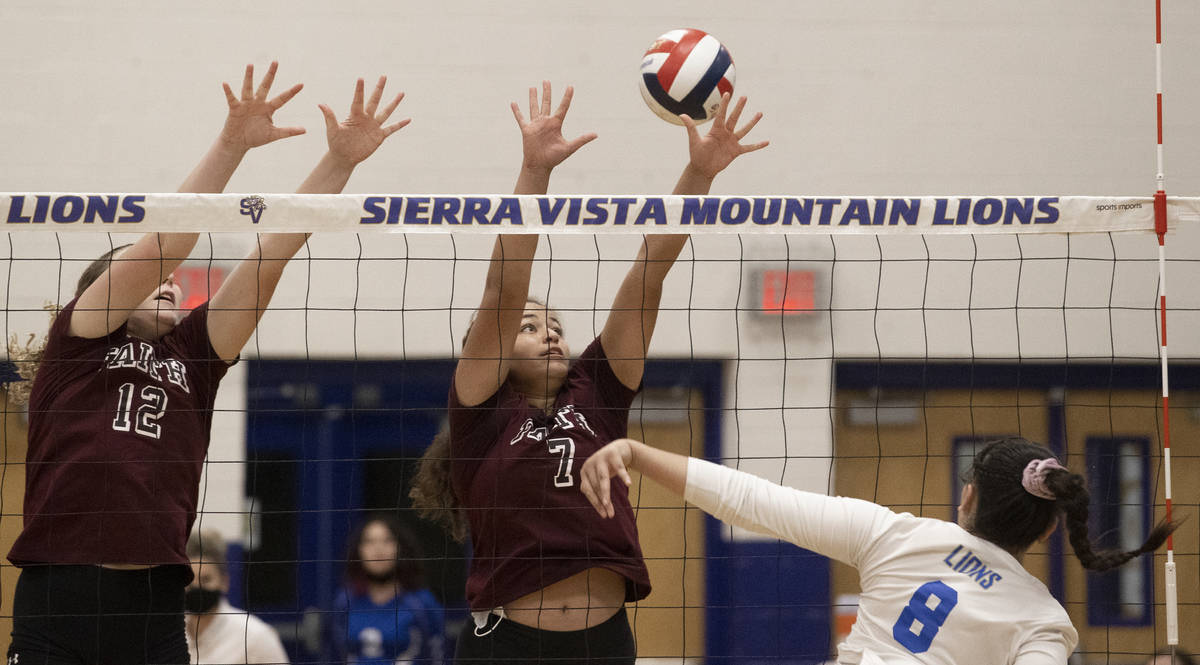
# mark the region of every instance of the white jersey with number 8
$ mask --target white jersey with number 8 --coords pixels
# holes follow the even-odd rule
[[[685,499],[727,523],[782,539],[857,568],[862,588],[857,620],[847,640],[838,647],[838,663],[868,665],[898,663],[1000,665],[1064,665],[1079,639],[1064,609],[1040,582],[1006,551],[950,522],[895,513],[869,501],[816,494],[780,486],[755,476],[694,458],[689,461]]]

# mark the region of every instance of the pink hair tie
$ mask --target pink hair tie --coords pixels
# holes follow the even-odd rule
[[[1048,500],[1055,500],[1056,496],[1046,485],[1046,475],[1050,469],[1066,469],[1054,457],[1041,460],[1031,460],[1023,471],[1022,482],[1023,488],[1029,493],[1040,498]]]

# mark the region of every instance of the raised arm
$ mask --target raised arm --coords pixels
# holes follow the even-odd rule
[[[107,335],[125,323],[132,311],[155,291],[189,255],[199,235],[194,233],[156,233],[145,235],[131,246],[122,250],[106,271],[80,295],[70,322],[69,335],[92,338]],[[216,193],[221,192],[249,149],[280,139],[304,133],[299,127],[282,128],[274,126],[271,116],[303,87],[298,84],[271,100],[268,96],[278,65],[273,62],[256,91],[253,85],[253,65],[246,65],[241,99],[234,96],[228,84],[223,83],[228,105],[228,114],[222,131],[201,160],[181,185],[179,192],[196,193]]]
[[[458,400],[465,406],[478,405],[493,396],[507,378],[512,348],[521,323],[528,296],[530,275],[539,236],[532,234],[498,235],[492,254],[481,301],[468,334],[456,369],[455,382]],[[563,137],[562,126],[573,96],[573,88],[569,86],[555,111],[551,114],[551,85],[544,80],[540,99],[536,88],[529,88],[529,119],[525,118],[516,102],[510,106],[522,134],[523,159],[514,194],[546,194],[552,170],[581,147],[596,138],[595,133],[586,133],[570,141]]]
[[[654,331],[661,299],[663,281],[688,239],[686,235],[653,235],[646,235],[637,257],[618,290],[601,336],[601,341],[614,374],[629,388],[636,389],[641,382],[645,357]],[[688,133],[690,158],[673,191],[677,195],[707,195],[715,177],[740,155],[767,147],[768,141],[745,145],[740,142],[762,118],[759,112],[740,130],[737,125],[746,102],[746,97],[741,97],[732,112],[726,117],[729,95],[724,95],[709,133],[702,136],[690,116],[682,115]]]
[[[717,518],[729,524],[784,540],[851,565],[858,566],[870,546],[897,516],[882,506],[862,500],[828,496],[787,488],[750,474],[701,460],[663,451],[631,439],[621,439],[610,443],[588,459],[580,472],[582,491],[603,518],[616,514],[611,502],[612,480],[619,479],[627,486],[633,483],[627,469],[634,469]]]
[[[258,234],[256,245],[234,270],[211,300],[207,326],[211,344],[221,358],[231,362],[240,353],[267,307],[287,263],[304,244],[309,234]],[[318,105],[326,120],[328,150],[297,191],[300,193],[339,194],[357,165],[373,154],[386,138],[408,124],[409,118],[389,125],[385,124],[404,96],[401,92],[380,110],[386,77],[381,77],[368,101],[364,104],[364,81],[358,79],[348,119],[340,123],[327,105]]]

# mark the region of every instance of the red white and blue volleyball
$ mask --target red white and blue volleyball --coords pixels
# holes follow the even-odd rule
[[[699,123],[707,122],[716,114],[722,94],[732,94],[735,78],[734,66],[730,53],[721,42],[706,32],[695,29],[676,29],[660,36],[645,53],[641,65],[640,89],[645,102],[661,118],[677,125],[683,124],[678,116],[685,113]]]

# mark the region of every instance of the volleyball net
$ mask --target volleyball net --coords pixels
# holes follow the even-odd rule
[[[863,498],[918,515],[954,520],[962,476],[980,442],[1015,434],[1043,443],[1088,477],[1093,498],[1093,534],[1104,547],[1134,548],[1165,511],[1164,316],[1153,198],[1129,197],[975,196],[523,196],[13,193],[0,195],[8,235],[0,250],[10,389],[20,381],[22,343],[47,329],[46,306],[67,304],[86,264],[144,232],[200,231],[202,239],[177,273],[191,307],[205,301],[255,242],[255,233],[314,232],[288,269],[256,332],[219,392],[197,526],[217,530],[229,541],[230,599],[277,627],[294,663],[333,661],[327,638],[353,532],[370,514],[391,513],[414,534],[429,588],[445,608],[448,626],[462,625],[468,549],[417,516],[408,497],[416,462],[445,418],[446,393],[462,337],[480,297],[496,233],[542,233],[530,290],[558,313],[576,355],[602,330],[615,292],[647,233],[686,233],[692,236],[667,279],[642,391],[630,414],[630,435],[670,450],[715,460],[802,489]],[[853,571],[797,548],[719,525],[647,481],[630,489],[654,592],[630,609],[640,657],[720,662],[818,662],[830,656],[853,620],[858,581]],[[1068,609],[1080,633],[1080,662],[1142,663],[1168,642],[1162,551],[1105,576],[1084,575],[1059,533],[1024,561]],[[1200,503],[1200,354],[1200,294],[1200,197],[1167,199],[1166,280],[1175,286],[1170,302],[1173,471],[1175,516],[1192,516]],[[1200,541],[1190,520],[1173,537],[1181,646],[1200,645]],[[20,530],[26,415],[7,407],[2,533],[8,546]],[[16,571],[6,564],[0,582],[8,616]]]

